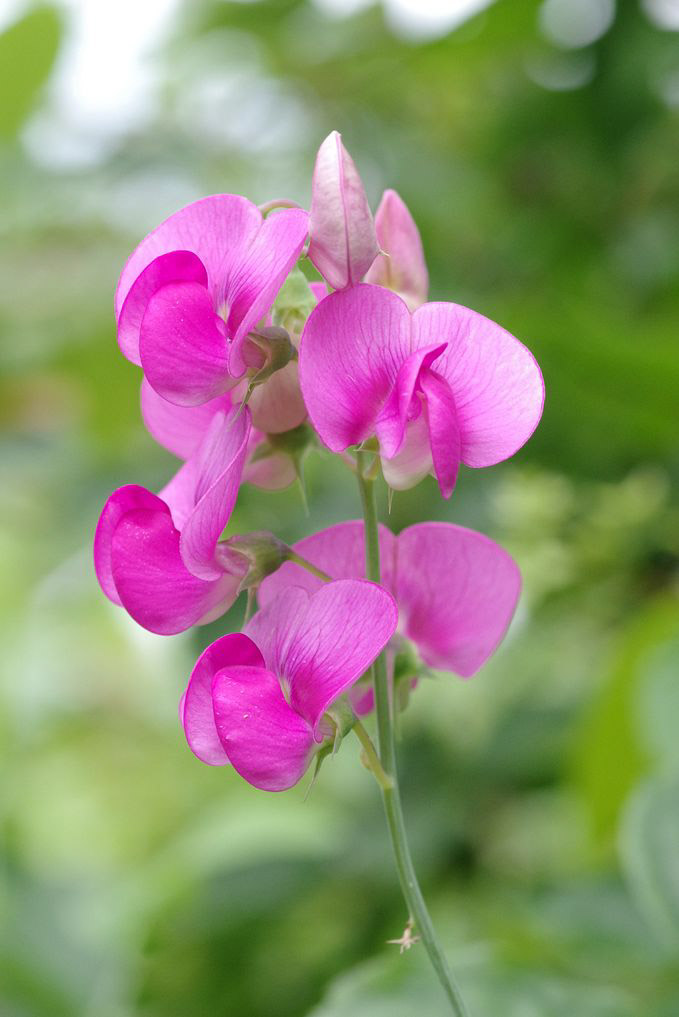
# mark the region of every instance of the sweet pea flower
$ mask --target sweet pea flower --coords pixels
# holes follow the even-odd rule
[[[412,525],[397,536],[382,525],[379,532],[383,586],[393,594],[399,609],[399,623],[395,645],[403,638],[413,642],[426,666],[455,673],[466,678],[476,673],[499,645],[513,616],[520,592],[521,582],[519,570],[510,555],[490,538],[460,526],[439,521]],[[350,520],[298,541],[293,550],[335,579],[364,577],[365,571],[364,523]],[[311,593],[321,585],[321,581],[289,560],[276,572],[264,580],[259,589],[259,602],[265,608],[291,588],[302,587]],[[373,704],[370,697],[357,712],[363,712]]]
[[[419,230],[408,208],[396,191],[389,189],[384,192],[375,217],[376,234],[381,251],[364,277],[364,282],[382,286],[395,292],[403,299],[411,313],[427,301],[429,285],[428,273]]]
[[[198,406],[187,407],[179,406],[162,399],[144,378],[141,388],[141,403],[142,417],[147,430],[158,443],[180,459],[187,460],[197,451],[216,413],[228,414],[238,406],[233,390]],[[251,427],[248,435],[242,481],[270,491],[283,489],[295,481],[297,474],[294,459],[281,448],[272,447],[270,438],[261,430]],[[285,408],[276,416],[273,398],[267,405],[267,412],[278,422],[285,413]],[[262,389],[266,388],[277,380],[275,374]],[[281,390],[277,385],[271,392],[278,396]],[[253,423],[255,415],[250,404],[250,416]],[[277,433],[274,426],[272,433]]]
[[[511,456],[529,439],[541,416],[545,390],[539,367],[529,350],[497,324],[460,304],[426,303],[411,314],[399,296],[381,287],[361,284],[326,296],[311,313],[302,336],[300,351],[300,378],[303,397],[312,422],[323,442],[337,454],[376,435],[378,441],[385,481],[394,489],[408,489],[432,471],[436,475],[443,498],[451,497],[461,461],[471,467],[491,466]]]
[[[309,222],[309,258],[330,286],[338,291],[359,282],[368,270],[379,252],[375,226],[361,178],[351,157],[345,148],[339,133],[334,130],[320,146],[316,160],[312,185],[312,198]]]
[[[180,717],[190,748],[199,759],[210,765],[232,764],[242,777],[257,788],[269,791],[284,791],[297,783],[304,774],[317,747],[334,733],[323,716],[369,667],[391,637],[398,621],[393,597],[378,585],[361,580],[341,580],[323,585],[313,592],[289,585],[281,597],[272,599],[250,620],[243,633],[223,636],[206,649],[194,668],[180,706]]]
[[[279,210],[264,219],[258,207],[240,195],[219,194],[194,202],[168,218],[142,241],[125,264],[114,299],[120,349],[129,360],[142,367],[151,386],[168,401],[187,406],[202,404],[226,392],[246,371],[254,351],[248,349],[248,335],[266,315],[280,287],[299,256],[308,234],[308,213],[298,208]]]
[[[94,543],[95,570],[102,590],[111,601],[123,607],[142,627],[159,634],[170,635],[217,618],[235,601],[248,568],[246,558],[217,543],[236,502],[250,431],[249,410],[228,409],[215,412],[197,448],[158,496],[137,485],[122,486],[109,497],[100,516]]]

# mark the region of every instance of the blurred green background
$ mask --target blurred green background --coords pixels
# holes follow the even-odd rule
[[[308,204],[314,151],[330,129],[341,129],[375,206],[385,185],[399,189],[421,226],[435,297],[465,303],[501,322],[533,349],[545,373],[548,401],[539,431],[514,461],[484,472],[464,471],[452,501],[442,503],[432,482],[395,499],[391,522],[398,529],[422,517],[455,520],[490,533],[516,555],[526,581],[521,606],[504,648],[471,683],[445,676],[422,683],[403,719],[399,748],[407,814],[417,866],[474,1017],[672,1017],[679,1015],[679,354],[679,5],[675,0],[501,0],[495,3],[386,0],[384,7],[358,1],[65,0],[57,6],[0,3],[0,366],[1,753],[0,1011],[4,1017],[271,1017],[438,1017],[446,1012],[418,948],[402,958],[384,941],[399,935],[405,923],[376,792],[349,739],[305,801],[305,785],[279,797],[254,791],[231,772],[202,766],[187,749],[176,719],[178,697],[198,650],[223,630],[223,623],[170,640],[143,632],[99,593],[91,568],[90,543],[100,507],[112,488],[129,481],[160,488],[176,465],[145,433],[138,412],[139,373],[117,352],[111,304],[122,261],[146,231],[181,205],[207,193],[236,190],[258,201],[283,195]],[[244,488],[231,528],[270,528],[288,540],[359,512],[356,494],[343,468],[317,454],[307,464],[310,519],[294,490],[271,496]]]

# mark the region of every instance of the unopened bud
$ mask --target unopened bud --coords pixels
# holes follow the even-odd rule
[[[248,335],[247,340],[251,345],[251,353],[249,357],[244,352],[244,359],[250,364],[249,377],[250,387],[261,384],[268,379],[271,375],[285,367],[289,362],[297,357],[297,352],[286,329],[279,326],[271,326],[251,331]]]
[[[280,291],[272,309],[272,318],[274,325],[281,326],[290,333],[293,343],[300,336],[305,323],[317,301],[303,272],[299,269],[293,269]]]
[[[390,189],[385,191],[375,217],[375,226],[381,251],[366,274],[364,281],[391,289],[399,295],[412,311],[427,301],[429,283],[420,234],[411,213],[396,191]]]
[[[283,563],[289,559],[292,553],[291,549],[271,533],[263,530],[231,537],[217,545],[217,556],[220,564],[229,572],[243,575],[237,592],[260,586],[263,579],[277,571]]]
[[[321,274],[334,289],[342,289],[361,281],[379,252],[374,223],[363,184],[351,157],[342,144],[341,135],[335,131],[328,136],[319,148],[314,169],[309,226],[310,241],[308,254],[309,258]]]

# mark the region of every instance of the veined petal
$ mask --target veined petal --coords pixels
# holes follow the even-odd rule
[[[210,765],[226,765],[229,760],[218,734],[215,722],[212,697],[212,680],[223,667],[244,665],[260,668],[264,666],[263,658],[257,646],[245,635],[238,633],[226,635],[216,640],[202,653],[194,667],[181,702],[180,718],[190,749],[200,760]]]
[[[207,288],[196,283],[169,283],[150,297],[140,328],[140,352],[142,367],[151,386],[164,398],[181,406],[194,406],[216,398],[233,386],[228,367],[228,344],[225,325],[215,312]]]
[[[191,252],[178,250],[159,255],[144,269],[132,284],[122,306],[117,323],[118,342],[123,355],[134,364],[141,366],[139,347],[141,323],[149,300],[153,294],[167,284],[181,282],[192,282],[207,288],[208,282],[207,270],[199,258]]]
[[[526,442],[539,422],[544,402],[544,386],[539,367],[530,351],[506,331],[485,317],[459,305],[447,303],[431,303],[419,308],[413,315],[413,342],[415,347],[426,347],[435,342],[446,341],[447,348],[436,363],[436,371],[444,377],[450,387],[454,401],[460,433],[462,461],[472,467],[490,466],[511,456]]]
[[[376,420],[376,434],[379,441],[381,454],[388,459],[399,453],[404,440],[406,427],[413,404],[415,393],[422,374],[441,354],[445,348],[445,342],[427,347],[422,347],[406,358],[399,370],[394,386]]]
[[[297,261],[308,234],[308,215],[303,209],[284,209],[270,215],[263,223],[244,257],[234,265],[226,283],[223,298],[226,310],[226,320],[228,333],[232,340],[229,353],[231,374],[238,378],[247,370],[242,351],[242,344],[247,334],[269,310],[286,277]]]
[[[267,651],[253,631],[261,632],[268,627],[277,633],[268,637],[270,645],[275,639],[274,653],[275,671],[290,686],[290,705],[309,722],[318,741],[322,739],[318,723],[329,706],[366,671],[396,629],[398,614],[393,597],[381,587],[363,580],[346,579],[328,583],[309,596],[300,588],[292,587],[259,611],[246,630],[257,639],[268,665]]]
[[[262,215],[257,207],[241,195],[219,194],[204,198],[186,206],[165,220],[142,241],[131,255],[123,269],[115,295],[115,313],[118,320],[127,296],[134,282],[152,261],[168,252],[187,251],[197,256],[206,268],[208,276],[208,288],[215,301],[220,296],[219,289],[230,265],[239,260],[257,233],[262,223]]]
[[[442,496],[446,499],[450,497],[456,483],[461,455],[461,442],[455,403],[449,385],[435,370],[426,370],[422,372],[421,384],[425,399],[425,410],[434,469]]]
[[[428,274],[419,231],[409,210],[396,191],[389,189],[384,192],[375,217],[376,233],[380,248],[386,254],[379,254],[365,276],[364,282],[383,286],[399,294],[412,312],[427,300],[429,283]]]
[[[153,389],[145,378],[141,386],[141,410],[144,423],[151,436],[161,445],[179,458],[186,460],[195,452],[206,432],[215,413],[219,411],[228,412],[231,407],[231,395],[227,393],[208,402],[195,406],[179,406],[164,399]]]
[[[322,441],[336,453],[373,435],[376,420],[395,383],[401,365],[410,353],[410,316],[406,306],[395,294],[381,288],[362,284],[324,298],[311,313],[301,338],[299,366],[302,393],[311,419]]]
[[[217,579],[207,582],[195,577],[186,569],[179,551],[180,536],[172,521],[169,510],[164,505],[162,509],[138,509],[126,513],[113,532],[111,554],[112,574],[122,605],[143,628],[161,635],[169,635],[184,631],[194,625],[214,620],[226,611],[236,598],[245,570],[239,575],[222,573]]]
[[[330,285],[338,290],[359,282],[372,264],[379,251],[374,223],[363,184],[353,161],[342,143],[340,134],[334,130],[325,140],[319,148],[314,169],[310,218],[310,235],[309,258]]]
[[[254,614],[243,630],[260,648],[267,668],[281,677],[288,644],[294,633],[298,618],[307,610],[311,594],[298,585],[287,588],[284,596],[274,598]]]
[[[309,764],[314,746],[314,741],[310,725],[285,701],[277,676],[261,667],[228,665],[216,674],[212,687],[212,697],[215,721],[221,743],[230,761],[239,774],[252,785],[265,791],[283,791],[293,786],[301,779]]]
[[[250,415],[246,407],[232,409],[227,416],[222,410],[215,414],[202,442],[193,457],[183,468],[188,474],[188,482],[194,485],[193,493],[194,507],[182,525],[180,547],[182,558],[190,572],[202,579],[216,579],[222,573],[214,558],[216,544],[233,511],[241,481],[250,430]]]
[[[520,590],[520,573],[511,556],[488,537],[456,525],[435,522],[415,525],[403,531],[397,538],[397,575],[396,594],[406,635],[416,643],[423,658],[430,666],[452,671],[464,677],[473,675],[497,647],[504,635],[515,609]]]
[[[94,539],[94,567],[101,589],[112,602],[120,606],[121,602],[113,576],[111,564],[112,541],[115,530],[126,513],[139,509],[166,511],[167,507],[161,499],[139,485],[126,485],[114,491],[107,500],[99,518]]]
[[[294,545],[294,551],[334,579],[365,579],[365,567],[364,523],[360,520],[342,522],[303,539]],[[323,587],[323,580],[316,577],[302,567],[291,562],[285,562],[276,572],[266,578],[259,587],[258,599],[261,606],[267,605],[290,586],[299,586],[311,593]],[[380,524],[379,533],[382,578],[381,585],[392,592],[395,583],[394,571],[395,537],[388,528]]]

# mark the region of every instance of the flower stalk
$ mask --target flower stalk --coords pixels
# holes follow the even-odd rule
[[[470,1017],[439,941],[420,888],[409,849],[401,801],[396,762],[392,709],[385,653],[381,652],[373,666],[374,688],[380,765],[389,782],[379,782],[401,888],[408,911],[426,949],[432,965],[448,999],[455,1017]],[[374,485],[376,481],[370,476],[371,454],[359,450],[357,476],[363,510],[365,531],[366,578],[379,584],[381,576],[378,522]]]

